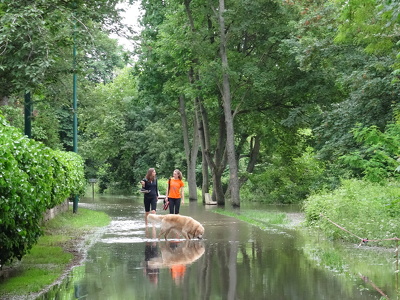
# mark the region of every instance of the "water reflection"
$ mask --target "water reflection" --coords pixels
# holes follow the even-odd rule
[[[144,272],[151,283],[157,285],[158,283],[160,268],[169,269],[172,278],[175,284],[179,285],[183,282],[187,266],[191,264],[200,258],[204,254],[205,250],[203,242],[199,240],[161,240],[157,239],[156,228],[155,226],[147,226],[145,232],[148,239],[145,243],[144,258]]]
[[[158,250],[158,245],[154,242],[147,242],[145,251],[146,269],[158,274],[158,270],[161,268],[165,268],[169,269],[173,281],[178,285],[182,284],[185,274],[187,266],[199,259],[204,253],[205,249],[202,241],[173,240],[171,241],[159,242],[160,252],[154,257],[155,251],[153,250]]]
[[[305,254],[305,240],[294,231],[272,227],[263,230],[231,218],[210,212],[213,208],[204,208],[201,204],[191,203],[182,207],[181,214],[194,217],[206,228],[204,239],[200,241],[170,240],[159,240],[156,236],[156,228],[144,225],[142,198],[136,200],[128,199],[118,199],[114,202],[104,201],[79,205],[106,211],[114,219],[98,242],[89,250],[87,260],[77,275],[73,273],[67,282],[41,299],[192,299],[272,299],[285,300],[302,299],[307,300],[318,299],[379,299],[380,295],[376,291],[368,290],[361,280],[340,276],[317,266]]]
[[[144,271],[148,278],[150,282],[154,284],[158,284],[159,271],[159,267],[151,263],[152,260],[159,258],[159,253],[158,244],[156,240],[152,240],[154,241],[146,241],[145,246],[145,248],[144,253],[145,251]],[[152,235],[151,238],[156,239],[156,231],[154,226],[152,229],[146,228],[146,237],[150,238],[149,237],[148,231],[152,231]]]

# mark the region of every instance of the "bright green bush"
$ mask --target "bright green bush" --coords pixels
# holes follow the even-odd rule
[[[400,237],[400,228],[398,220],[400,213],[400,185],[397,183],[390,183],[385,185],[359,180],[352,180],[344,180],[341,187],[331,192],[321,193],[309,197],[304,204],[304,209],[306,216],[306,223],[310,226],[319,227],[327,237],[334,239],[339,239],[350,242],[360,242],[359,238],[373,240],[383,240],[369,243],[372,245],[376,245],[392,247],[396,244],[388,238]],[[340,228],[331,222],[334,222],[345,229]]]
[[[11,126],[0,115],[0,240],[0,266],[10,262],[15,258],[21,259],[36,242],[41,233],[41,223],[43,214],[46,210],[59,204],[72,195],[83,194],[85,186],[83,166],[83,160],[75,153],[54,151],[44,145],[22,135],[19,130]]]
[[[360,145],[359,149],[341,157],[340,160],[353,170],[354,174],[361,173],[366,180],[373,182],[384,182],[390,178],[399,178],[399,166],[398,157],[400,150],[400,124],[394,123],[396,124],[389,124],[383,133],[377,126],[363,127],[360,125],[353,129],[353,134],[355,139]]]

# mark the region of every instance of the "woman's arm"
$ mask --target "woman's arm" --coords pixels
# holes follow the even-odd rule
[[[184,187],[181,187],[180,191],[181,197],[181,203],[184,204]]]
[[[169,191],[170,179],[168,179],[167,184],[166,195],[166,199],[165,197],[166,201],[168,199]]]

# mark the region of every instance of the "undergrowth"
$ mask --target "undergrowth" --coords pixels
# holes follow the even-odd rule
[[[384,185],[358,180],[344,180],[341,187],[333,192],[319,193],[308,198],[304,205],[305,216],[307,225],[320,228],[326,236],[332,239],[338,239],[349,242],[361,242],[361,239],[374,240],[379,240],[369,243],[377,246],[394,247],[396,241],[391,239],[400,238],[400,229],[398,219],[400,216],[400,186],[396,183],[391,183]]]

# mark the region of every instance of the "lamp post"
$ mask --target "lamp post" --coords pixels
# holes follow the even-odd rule
[[[30,138],[31,138],[31,130],[32,126],[31,125],[32,107],[31,94],[30,92],[26,92],[24,98],[24,134]]]
[[[77,153],[78,152],[78,148],[77,146],[78,142],[77,135],[78,135],[77,126],[78,121],[77,120],[77,84],[76,63],[76,40],[75,36],[76,28],[76,23],[74,23],[73,42],[73,152]],[[79,199],[78,195],[75,195],[73,202],[73,213],[76,213],[78,209],[78,205]]]

